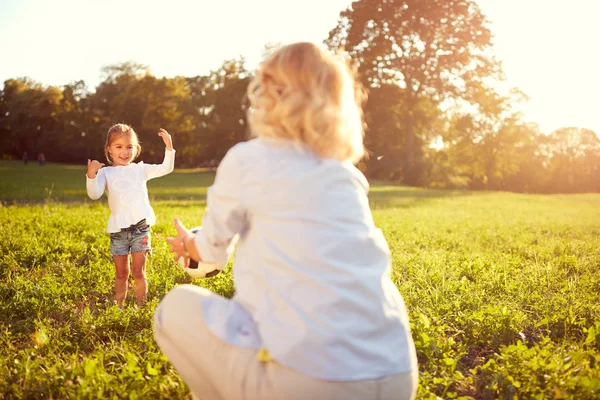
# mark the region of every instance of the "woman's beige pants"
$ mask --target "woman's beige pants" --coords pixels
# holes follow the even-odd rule
[[[322,400],[336,399],[343,400],[414,399],[417,387],[417,369],[415,365],[412,373],[400,374],[380,379],[356,381],[331,381],[316,379],[299,373],[274,361],[260,361],[258,350],[234,346],[219,339],[205,325],[202,310],[198,305],[203,299],[217,295],[203,288],[191,285],[182,285],[172,290],[161,302],[154,317],[154,332],[157,343],[187,384],[195,399],[208,400],[220,399],[235,400],[255,399],[294,400],[299,399]]]

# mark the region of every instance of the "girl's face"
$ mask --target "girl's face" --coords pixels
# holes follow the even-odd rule
[[[126,166],[130,164],[133,159],[134,155],[134,146],[131,139],[130,135],[121,135],[116,137],[115,137],[107,147],[107,149],[113,161],[113,166]]]

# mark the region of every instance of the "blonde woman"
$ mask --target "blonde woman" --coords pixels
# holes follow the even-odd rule
[[[178,286],[163,299],[156,312],[154,329],[157,343],[186,382],[194,396],[203,399],[413,399],[417,388],[417,363],[404,301],[390,278],[391,261],[389,248],[381,231],[375,227],[367,199],[368,182],[353,164],[364,156],[360,91],[345,60],[309,43],[297,43],[281,48],[264,60],[247,90],[250,106],[248,117],[254,139],[232,147],[221,163],[209,192],[201,230],[193,233],[175,219],[176,237],[168,238],[175,260],[211,262],[223,269],[235,249],[234,281],[237,294],[230,300],[195,285]]]

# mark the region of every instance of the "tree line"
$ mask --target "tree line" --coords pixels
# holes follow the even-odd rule
[[[527,97],[517,90],[502,94],[497,88],[503,77],[500,62],[492,56],[492,33],[486,18],[473,0],[359,0],[343,11],[324,43],[333,51],[343,48],[356,64],[357,76],[369,93],[363,107],[368,128],[365,143],[370,155],[358,165],[370,179],[386,180],[427,187],[502,190],[545,193],[600,192],[600,140],[594,131],[580,127],[565,127],[549,134],[541,133],[537,125],[524,122],[515,105]],[[5,158],[19,158],[26,150],[32,158],[42,151],[48,161],[84,164],[88,158],[102,159],[105,133],[110,125],[121,121],[132,125],[141,138],[145,162],[158,162],[163,158],[162,142],[156,139],[157,128],[162,127],[172,133],[178,152],[178,167],[196,167],[216,164],[231,146],[248,138],[245,110],[245,90],[252,76],[243,58],[225,61],[217,70],[193,77],[156,78],[145,66],[129,62],[102,68],[103,81],[91,91],[82,80],[61,87],[47,86],[27,78],[7,79],[0,94],[0,154]]]

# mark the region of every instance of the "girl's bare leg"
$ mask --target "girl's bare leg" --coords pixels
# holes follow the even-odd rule
[[[127,280],[130,272],[129,265],[129,255],[114,255],[113,258],[116,270],[115,289],[115,299],[119,308],[122,309],[123,307],[123,303],[126,297],[127,293]]]
[[[144,301],[147,294],[146,264],[147,251],[142,251],[138,252],[132,252],[132,271],[133,277],[135,281],[136,301],[138,306],[142,306]]]

